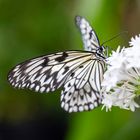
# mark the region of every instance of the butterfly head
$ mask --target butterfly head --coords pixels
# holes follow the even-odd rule
[[[100,54],[104,54],[105,50],[105,47],[103,45],[99,47],[96,52]]]
[[[96,51],[97,56],[98,56],[105,59],[106,58],[105,53],[106,50],[104,46],[103,45],[99,47]]]

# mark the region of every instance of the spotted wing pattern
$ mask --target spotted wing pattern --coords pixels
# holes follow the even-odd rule
[[[78,112],[85,111],[93,109],[98,106],[101,102],[102,98],[102,94],[100,93],[101,89],[101,83],[103,76],[105,64],[104,61],[99,61],[101,60],[93,59],[95,60],[90,60],[81,65],[80,67],[75,69],[67,79],[65,83],[64,88],[62,91],[61,96],[61,107],[65,109],[66,111],[71,112]]]
[[[97,49],[101,47],[100,46],[98,38],[95,32],[92,28],[89,23],[85,18],[78,16],[77,15],[75,19],[76,23],[76,24],[80,30],[80,32],[81,32],[84,45],[85,50],[90,51],[96,52]]]
[[[8,79],[12,86],[19,88],[27,88],[33,90],[37,92],[48,92],[53,91],[61,87],[65,82],[67,78],[72,72],[74,69],[78,69],[79,66],[90,60],[93,54],[94,53],[79,51],[67,51],[65,52],[59,52],[54,54],[43,56],[29,60],[26,61],[18,65],[10,71],[9,76],[8,74]]]
[[[76,23],[81,32],[84,44],[84,46],[86,51],[68,51],[60,52],[31,59],[17,65],[9,72],[8,76],[8,80],[13,87],[24,89],[24,88],[43,93],[44,92],[50,92],[62,87],[61,98],[61,107],[65,110],[69,112],[75,112],[89,110],[93,109],[98,106],[101,102],[102,98],[101,92],[101,84],[103,77],[104,70],[105,64],[104,58],[102,53],[96,53],[100,46],[98,39],[95,33],[89,24],[83,17],[77,16],[76,19]]]

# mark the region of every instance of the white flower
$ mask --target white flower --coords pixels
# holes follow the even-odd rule
[[[124,55],[127,55],[124,57],[126,57],[129,64],[126,66],[129,68],[133,67],[131,66],[135,67],[140,68],[140,62],[139,64],[140,56],[140,35],[138,36],[134,37],[136,38],[131,38],[131,41],[129,43],[131,47],[125,49]]]
[[[127,109],[133,111],[135,111],[135,108],[137,108],[140,106],[135,102],[135,98],[140,95],[140,35],[133,38],[131,39],[130,44],[131,47],[127,48],[120,49],[120,47],[119,46],[116,52],[113,51],[111,56],[107,59],[107,70],[104,75],[104,79],[102,83],[102,85],[103,89],[102,89],[104,97],[102,101],[103,107],[103,108],[106,107],[106,111],[111,110],[112,105],[113,106],[117,106],[123,109]]]
[[[119,69],[121,69],[122,65],[122,64],[125,60],[123,54],[123,48],[121,51],[119,46],[116,52],[113,51],[111,57],[107,58],[107,62],[108,66],[106,73],[104,75],[104,81],[102,82],[102,86],[105,86],[107,91],[108,91],[113,87],[115,86],[117,82],[121,80],[122,77],[121,77]],[[109,79],[111,80],[108,80]]]
[[[126,82],[123,83],[123,84],[117,87],[117,86],[113,88],[113,91],[111,91],[107,94],[108,93],[104,93],[104,98],[102,102],[103,106],[102,108],[106,107],[106,111],[111,110],[112,105],[113,106],[117,106],[123,109],[132,110],[130,111],[135,111],[135,108],[138,108],[139,106],[134,100],[136,96],[136,94],[134,94],[135,88],[135,87],[131,85]]]
[[[136,35],[135,38],[132,37],[130,42],[129,43],[130,46],[134,47],[138,47],[139,49],[140,39],[140,33],[137,37]]]
[[[112,50],[112,54],[111,57],[107,58],[107,63],[110,65],[107,65],[111,68],[112,68],[113,65],[113,68],[120,68],[122,63],[123,63],[124,59],[123,54],[124,47],[121,51],[120,47],[121,46],[119,46],[116,51],[117,52],[113,51]],[[110,67],[110,66],[111,66],[112,67]]]

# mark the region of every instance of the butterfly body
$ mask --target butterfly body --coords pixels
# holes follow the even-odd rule
[[[44,92],[51,92],[57,89],[62,88],[61,97],[61,107],[65,109],[66,111],[70,112],[74,112],[90,110],[96,107],[100,104],[102,99],[101,88],[101,83],[103,78],[103,74],[105,69],[105,62],[104,49],[99,43],[97,36],[87,21],[79,15],[76,19],[76,23],[81,32],[85,49],[85,51],[69,51],[59,52],[48,55],[41,56],[33,59],[28,60],[16,66],[12,69],[8,75],[8,79],[12,86],[19,88],[26,88],[34,91],[43,93]]]

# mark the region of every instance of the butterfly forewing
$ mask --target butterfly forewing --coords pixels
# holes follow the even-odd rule
[[[85,50],[90,51],[96,52],[97,49],[101,47],[100,46],[98,38],[95,32],[95,30],[94,32],[88,21],[86,21],[86,19],[82,17],[78,16],[76,16],[75,21],[76,19],[76,24],[80,30],[80,32],[81,32],[84,45]]]
[[[61,52],[54,54],[43,56],[39,57],[34,59],[28,60],[18,65],[9,73],[8,78],[9,82],[13,85],[12,86],[19,88],[26,88],[39,92],[48,92],[53,91],[61,87],[65,82],[67,78],[72,72],[73,71],[81,65],[83,64],[83,66],[85,62],[91,60],[93,55],[91,52],[73,51],[67,51],[65,52]]]

